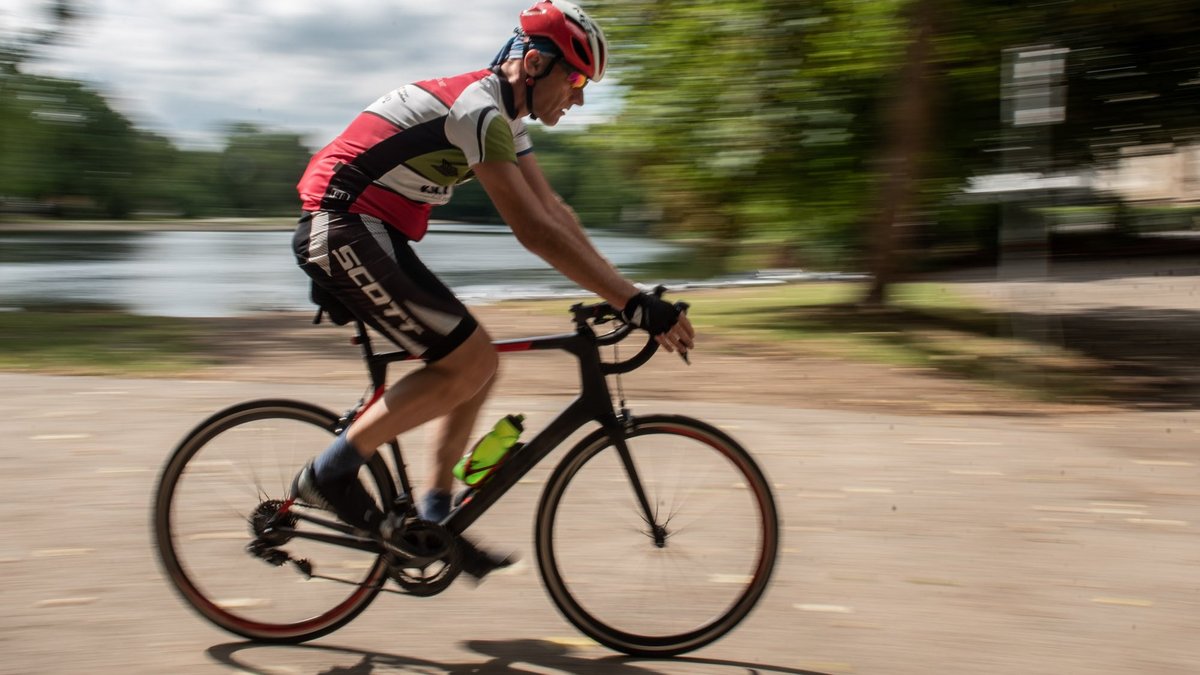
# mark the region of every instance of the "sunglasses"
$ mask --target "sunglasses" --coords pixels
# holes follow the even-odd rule
[[[572,89],[583,89],[589,81],[587,77],[580,72],[564,64],[563,67],[567,74],[567,79],[569,84]]]

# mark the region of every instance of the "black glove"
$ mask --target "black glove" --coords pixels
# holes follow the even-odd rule
[[[624,319],[629,323],[645,330],[655,336],[665,333],[678,321],[679,311],[674,305],[663,300],[658,296],[646,293],[638,293],[628,301],[621,313]]]

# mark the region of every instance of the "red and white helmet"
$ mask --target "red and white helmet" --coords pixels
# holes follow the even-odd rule
[[[599,25],[592,21],[580,7],[566,0],[541,0],[520,14],[520,27],[527,36],[540,36],[550,39],[562,53],[564,59],[574,68],[596,83],[602,79],[606,67],[608,46],[604,34]]]

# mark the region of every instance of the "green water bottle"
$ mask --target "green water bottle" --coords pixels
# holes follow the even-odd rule
[[[469,486],[477,487],[488,479],[517,440],[523,429],[524,414],[506,415],[498,421],[491,430],[478,441],[460,460],[453,469],[454,476]]]

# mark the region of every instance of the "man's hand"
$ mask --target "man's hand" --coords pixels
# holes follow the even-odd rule
[[[667,351],[685,354],[693,348],[695,332],[685,312],[678,307],[661,299],[656,295],[645,293],[638,293],[629,300],[622,311],[623,318],[630,323],[649,332]]]

